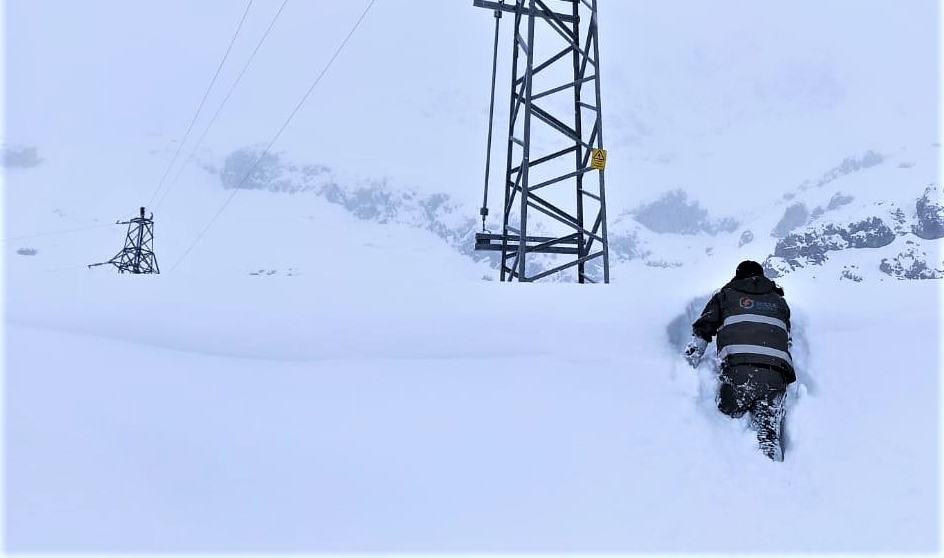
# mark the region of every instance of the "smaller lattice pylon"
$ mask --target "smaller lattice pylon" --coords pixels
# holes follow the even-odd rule
[[[154,232],[153,212],[149,217],[145,217],[145,207],[140,207],[140,216],[124,222],[120,221],[115,223],[119,225],[128,225],[124,248],[109,261],[88,265],[89,268],[102,265],[114,265],[120,273],[147,274],[159,274],[160,270],[153,250]]]

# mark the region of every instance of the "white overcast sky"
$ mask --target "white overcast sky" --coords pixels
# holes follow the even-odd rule
[[[605,132],[616,165],[615,178],[670,187],[685,176],[647,167],[654,159],[705,172],[696,154],[711,154],[713,161],[730,161],[743,151],[767,165],[762,152],[781,151],[807,163],[810,174],[842,154],[906,143],[929,145],[937,134],[940,14],[938,1],[797,0],[788,2],[600,0]],[[183,134],[247,3],[243,0],[86,0],[9,0],[5,1],[5,142],[37,145],[41,151],[67,146],[94,154],[150,136],[166,142]],[[471,0],[380,0],[277,147],[301,161],[341,166],[368,175],[393,175],[421,186],[477,196],[483,162],[493,19],[489,12],[471,7]],[[206,141],[213,154],[220,157],[236,147],[268,142],[366,5],[367,1],[290,0],[280,21]],[[256,0],[204,115],[211,114],[282,0]],[[508,36],[503,37],[501,77],[507,81]],[[506,88],[499,88],[498,117],[503,118]],[[784,130],[758,139],[765,130]],[[501,141],[495,151],[503,165]]]

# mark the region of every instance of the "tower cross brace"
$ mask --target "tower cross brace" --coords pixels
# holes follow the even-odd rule
[[[544,0],[516,0],[512,3],[474,0],[473,6],[494,10],[499,18],[502,12],[514,14],[512,72],[502,226],[501,234],[482,233],[476,234],[476,250],[501,251],[501,281],[533,281],[576,267],[578,282],[597,282],[588,275],[588,263],[601,263],[603,283],[610,282],[606,215],[604,166],[591,165],[591,156],[604,157],[601,100],[597,0],[559,0],[569,8],[561,12],[553,11]],[[562,232],[553,236],[529,235],[529,216],[538,214],[548,219]],[[526,264],[531,254],[556,254],[558,266],[529,275]],[[563,39],[563,49],[554,48],[543,60],[537,54],[536,31],[549,44],[551,38]],[[548,152],[536,153],[535,134],[541,139],[540,145],[559,144]],[[535,82],[540,75],[563,81],[536,87]],[[566,103],[555,102],[565,95],[570,95]]]
[[[140,216],[124,222],[120,221],[115,223],[119,225],[128,225],[124,246],[122,250],[108,261],[89,265],[88,268],[104,265],[114,265],[120,273],[128,272],[134,274],[159,274],[160,270],[153,250],[154,232],[153,214],[149,217],[145,217],[145,207],[140,207]]]

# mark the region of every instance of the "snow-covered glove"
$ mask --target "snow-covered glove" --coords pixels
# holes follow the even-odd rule
[[[686,361],[694,368],[696,369],[707,347],[708,343],[706,340],[694,334],[685,348],[684,354]]]

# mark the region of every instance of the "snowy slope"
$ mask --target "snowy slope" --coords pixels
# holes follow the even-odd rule
[[[938,106],[936,3],[861,5],[850,0],[831,5],[805,0],[777,10],[727,0],[713,5],[601,3],[600,25],[606,137],[610,158],[607,180],[610,217],[615,260],[641,259],[651,265],[725,266],[744,256],[762,261],[776,252],[776,239],[770,236],[789,207],[802,202],[811,216],[838,194],[851,196],[865,218],[876,214],[869,205],[894,201],[909,212],[930,182],[940,185]],[[35,148],[36,167],[12,169],[5,193],[12,210],[5,217],[5,236],[19,236],[125,218],[148,201],[188,122],[208,72],[214,70],[239,8],[223,0],[206,1],[199,11],[178,0],[134,11],[112,0],[80,8],[47,1],[10,2],[10,46],[8,112],[2,140],[20,153]],[[412,0],[407,8],[379,3],[330,73],[275,147],[288,166],[326,166],[348,192],[363,184],[385,184],[393,197],[406,190],[423,197],[448,195],[462,220],[477,220],[488,104],[490,14],[463,1]],[[162,260],[176,263],[222,203],[219,175],[229,156],[269,140],[358,14],[360,5],[291,4],[180,180],[156,210]],[[727,235],[654,235],[623,215],[678,188],[710,212],[711,219],[735,219],[741,227]],[[258,2],[194,129],[201,132],[280,2]],[[15,250],[36,248],[41,264],[23,264],[48,269],[108,258],[102,231],[93,231],[84,241],[101,247],[69,262],[47,257],[51,248],[26,243],[4,251],[15,262]],[[280,243],[281,233],[318,234],[279,223],[257,250],[240,245],[247,261],[229,264],[247,269],[276,266],[262,251]],[[498,92],[507,91],[509,36],[506,19],[501,52]],[[944,271],[939,242],[920,242],[929,269]],[[234,203],[264,207],[302,206],[308,199],[261,203],[240,194]],[[865,278],[901,252],[869,254]],[[176,38],[156,50],[155,34],[172,24]],[[802,226],[832,222],[849,225],[839,213],[827,212]],[[497,130],[508,121],[502,94],[497,105]],[[496,140],[492,159],[500,169],[506,145]],[[493,172],[491,200],[500,199],[500,177]],[[331,21],[321,33],[310,33],[311,21]],[[228,235],[205,237],[217,251]],[[827,275],[839,278],[845,269],[830,263]],[[467,251],[470,243],[451,238],[446,243]],[[741,236],[750,230],[755,242],[741,246]],[[195,145],[192,136],[181,151],[185,157]],[[221,219],[246,219],[228,209]],[[205,259],[202,245],[191,257]]]
[[[743,421],[726,420],[713,409],[711,369],[705,364],[695,373],[678,356],[677,340],[694,285],[683,272],[641,267],[630,282],[595,288],[555,284],[504,287],[479,281],[390,281],[380,290],[370,281],[337,281],[324,276],[197,278],[181,274],[128,280],[111,274],[76,276],[66,284],[38,275],[9,276],[6,319],[7,546],[14,551],[306,551],[622,551],[804,552],[929,551],[938,545],[938,357],[940,291],[934,283],[837,285],[831,282],[785,282],[796,316],[800,381],[789,394],[786,463],[774,464],[758,453]]]
[[[941,278],[944,274],[944,199],[938,178],[939,148],[928,147],[920,153],[883,155],[870,151],[849,156],[825,169],[809,170],[809,178],[787,191],[755,197],[767,203],[740,213],[709,213],[696,192],[658,198],[635,207],[610,207],[611,258],[615,266],[637,260],[654,267],[728,267],[747,257],[764,262],[773,275],[801,272],[841,279],[850,275],[867,280]],[[418,243],[449,255],[461,267],[475,267],[479,276],[497,277],[497,261],[473,252],[473,233],[480,229],[476,207],[445,191],[426,192],[401,179],[365,173],[352,173],[313,161],[297,160],[273,152],[243,181],[259,154],[258,148],[245,148],[221,158],[207,154],[183,172],[181,181],[155,206],[158,240],[156,249],[165,273],[183,259],[184,269],[193,265],[192,260],[217,261],[228,269],[253,270],[279,268],[310,272],[324,266],[319,257],[336,258],[335,270],[351,267],[346,258],[363,258],[345,242],[369,248],[379,246],[376,239],[386,237],[405,247]],[[103,215],[129,216],[129,201],[148,199],[153,189],[135,182],[141,152],[154,148],[154,139],[115,149],[115,160],[125,163],[104,169],[108,191],[92,198],[62,187],[75,181],[91,181],[94,170],[73,151],[52,152],[40,166],[7,170],[7,203],[19,210],[8,214],[5,253],[12,265],[40,269],[58,269],[107,259],[121,246],[123,227],[107,227]],[[205,238],[198,236],[237,185],[241,190]],[[424,266],[423,258],[401,260],[401,264],[376,265],[376,272],[396,269],[398,274]],[[102,227],[69,234],[75,238],[48,237],[30,238],[30,232],[66,231],[91,225]],[[554,231],[555,225],[535,215],[532,223],[537,230]],[[146,172],[160,175],[159,159],[150,159]],[[371,258],[383,259],[390,250],[368,252]],[[495,215],[487,222],[490,230],[501,230]],[[535,262],[542,268],[553,267],[553,259]],[[24,259],[19,250],[37,251]],[[305,250],[297,250],[297,241],[308,244]],[[552,279],[569,280],[566,273]],[[200,237],[194,252],[187,251]]]
[[[104,0],[81,5],[41,0],[8,3],[3,180],[5,543],[10,550],[60,552],[362,551],[513,552],[931,552],[939,549],[941,281],[900,280],[944,275],[944,242],[920,216],[941,205],[940,137],[933,117],[940,95],[931,66],[937,5],[800,1],[776,8],[740,3],[601,3],[601,27],[612,285],[497,285],[494,263],[470,252],[480,201],[492,16],[464,1],[381,2],[275,149],[274,158],[203,232],[239,180],[240,158],[268,140],[357,15],[361,3],[294,3],[226,111],[167,195],[149,203],[238,12],[228,0],[130,5]],[[799,380],[788,393],[786,462],[774,465],[759,454],[744,422],[726,419],[714,409],[715,378],[709,362],[693,372],[678,356],[700,304],[747,257],[767,263],[794,309]],[[160,276],[118,276],[108,267],[85,269],[120,250],[126,220],[144,203],[154,210]],[[243,61],[279,2],[258,2],[232,60]],[[684,191],[687,202],[652,212],[663,194]],[[240,65],[225,65],[220,83],[228,87]],[[502,166],[504,145],[496,141],[493,163]]]
[[[168,256],[161,277],[119,277],[107,268],[85,269],[80,264],[107,258],[121,245],[122,226],[32,239],[5,245],[6,511],[8,549],[47,551],[623,551],[931,551],[938,545],[939,393],[941,292],[939,282],[839,281],[836,276],[796,272],[780,278],[795,312],[800,380],[788,394],[787,462],[773,465],[758,453],[743,421],[730,421],[713,410],[714,377],[707,363],[696,374],[677,355],[702,297],[725,281],[749,245],[737,248],[739,233],[657,234],[633,224],[651,255],[615,261],[611,286],[501,285],[480,280],[495,273],[485,262],[476,263],[426,225],[436,221],[461,226],[442,214],[427,223],[408,212],[387,220],[357,216],[364,207],[409,209],[420,206],[338,202],[314,190],[292,194],[261,189],[242,191],[198,248],[172,273]],[[85,225],[93,213],[77,195],[69,211],[53,212],[64,198],[55,185],[70,167],[51,162],[10,173],[8,227],[40,223],[47,231]],[[182,206],[194,227],[180,230],[158,219],[158,257],[181,254],[206,216],[229,194],[216,175],[195,167]],[[830,252],[830,265],[862,265],[861,250]],[[357,178],[337,177],[344,192],[357,192]],[[652,265],[661,257],[678,258],[681,267]],[[37,247],[35,257],[15,254],[20,245]]]

